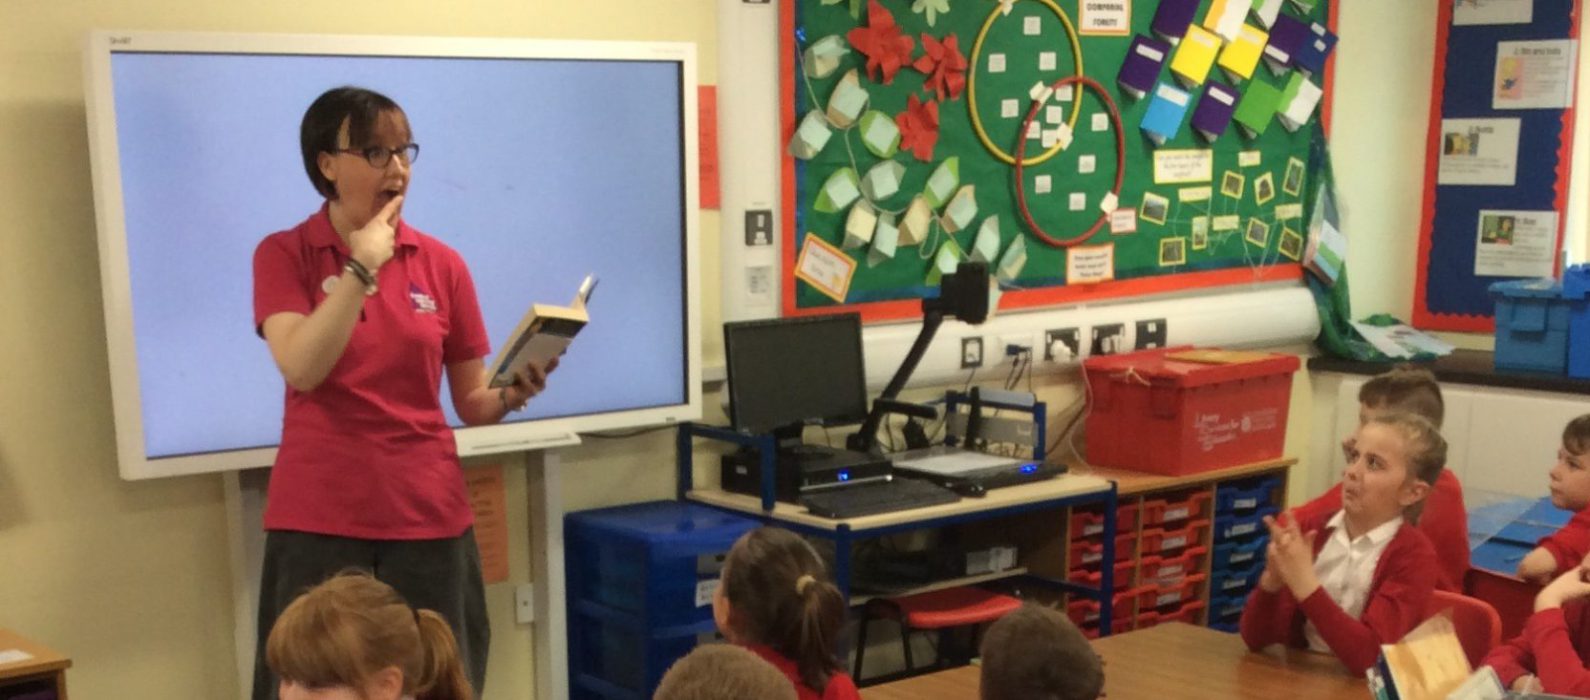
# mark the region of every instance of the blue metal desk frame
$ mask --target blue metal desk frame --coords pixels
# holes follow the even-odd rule
[[[1111,480],[1107,489],[1088,493],[1066,495],[1040,501],[858,529],[841,520],[830,529],[780,519],[772,512],[775,504],[775,445],[772,435],[749,435],[725,428],[686,423],[679,426],[676,438],[678,472],[677,497],[683,501],[693,488],[693,441],[697,436],[754,448],[759,451],[761,467],[761,514],[751,514],[766,523],[811,536],[834,540],[835,544],[835,582],[848,602],[851,597],[851,556],[856,540],[902,532],[932,528],[1086,504],[1102,504],[1105,512],[1100,586],[1096,588],[1028,573],[1026,579],[1047,587],[1085,596],[1100,602],[1099,636],[1107,636],[1112,629],[1116,525],[1117,485]],[[729,509],[710,503],[700,504],[744,515],[744,511]]]

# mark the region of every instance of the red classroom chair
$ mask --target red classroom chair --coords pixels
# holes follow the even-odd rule
[[[861,618],[857,644],[857,652],[853,678],[859,686],[862,682],[862,666],[865,653],[867,624],[872,618],[895,619],[899,623],[905,664],[905,676],[916,674],[908,638],[913,630],[936,630],[941,632],[940,657],[935,666],[945,666],[947,650],[942,633],[955,628],[970,627],[974,628],[971,656],[976,654],[976,628],[985,623],[990,623],[1021,607],[1020,599],[970,586],[959,586],[952,588],[899,597],[874,599],[868,603]]]
[[[1465,576],[1464,589],[1466,595],[1489,603],[1501,619],[1501,634],[1503,639],[1511,639],[1520,635],[1527,620],[1533,614],[1534,600],[1542,587],[1510,575],[1472,567]]]
[[[1451,609],[1454,629],[1461,645],[1472,667],[1478,667],[1483,659],[1490,651],[1501,643],[1502,633],[1502,623],[1496,610],[1486,601],[1450,592],[1437,590],[1433,594],[1426,609],[1426,619],[1446,609]]]

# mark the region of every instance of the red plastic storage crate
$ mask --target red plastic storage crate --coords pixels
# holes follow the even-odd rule
[[[1097,565],[1103,558],[1103,543],[1102,538],[1092,538],[1074,539],[1070,545],[1069,567],[1076,568],[1086,565]],[[1135,533],[1119,534],[1115,541],[1115,561],[1131,560],[1136,555],[1133,550],[1136,538]]]
[[[1178,347],[1088,358],[1083,364],[1092,399],[1086,423],[1088,461],[1095,464],[1168,475],[1183,475],[1278,458],[1283,453],[1293,373],[1301,366],[1295,355],[1254,352],[1232,352]]]
[[[1170,586],[1147,586],[1139,587],[1138,603],[1139,611],[1147,611],[1174,606],[1199,599],[1199,588],[1208,577],[1204,574],[1194,574],[1184,578],[1181,582]]]
[[[1102,568],[1097,562],[1072,569],[1068,574],[1068,580],[1073,583],[1096,588],[1102,584]],[[1131,560],[1119,561],[1114,565],[1113,580],[1113,589],[1120,590],[1132,586],[1135,562]]]
[[[1141,560],[1141,580],[1146,584],[1178,583],[1185,576],[1202,572],[1203,557],[1208,551],[1206,547],[1199,546],[1186,549],[1182,554],[1170,557],[1152,556],[1144,556]]]
[[[1147,593],[1155,591],[1155,587],[1150,586],[1131,589],[1112,596],[1112,626],[1131,622],[1137,598]],[[1072,621],[1080,627],[1091,625],[1096,627],[1099,618],[1100,606],[1098,602],[1090,599],[1075,599],[1068,604],[1066,610]]]
[[[1169,530],[1157,528],[1145,529],[1142,534],[1141,556],[1147,556],[1168,553],[1176,553],[1185,548],[1203,545],[1203,536],[1210,524],[1208,520],[1195,520],[1182,527]]]
[[[1162,498],[1145,499],[1142,508],[1143,515],[1142,519],[1144,527],[1153,527],[1168,523],[1176,523],[1204,515],[1212,499],[1212,493],[1207,490],[1198,491],[1173,495]]]
[[[1201,601],[1191,601],[1183,604],[1180,608],[1164,612],[1151,610],[1146,611],[1138,615],[1135,626],[1136,629],[1142,629],[1169,622],[1182,622],[1194,625],[1199,624],[1201,614],[1207,605]]]
[[[1102,534],[1104,529],[1104,513],[1102,507],[1086,507],[1073,510],[1070,520],[1070,532],[1072,537],[1095,536]],[[1135,531],[1137,523],[1138,504],[1133,503],[1119,506],[1117,510],[1117,534]]]

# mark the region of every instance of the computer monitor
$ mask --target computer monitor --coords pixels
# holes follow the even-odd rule
[[[830,425],[857,423],[866,418],[867,408],[860,316],[853,313],[846,314],[726,323],[724,329],[730,401],[730,417],[734,429],[752,433],[775,433],[781,445],[799,441],[801,428],[806,425]]]

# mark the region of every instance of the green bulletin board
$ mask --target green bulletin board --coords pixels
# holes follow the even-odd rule
[[[1157,0],[1128,1],[1130,33],[1088,34],[1076,0],[791,0],[782,4],[785,213],[785,314],[859,310],[871,320],[912,316],[918,299],[934,288],[933,258],[945,244],[969,252],[988,217],[996,217],[1001,257],[1019,237],[1028,257],[1019,274],[1004,281],[1000,307],[1011,308],[1297,277],[1315,178],[1325,146],[1321,110],[1294,132],[1275,120],[1255,139],[1234,124],[1211,144],[1193,131],[1185,115],[1175,136],[1157,147],[1139,128],[1151,99],[1126,96],[1116,81],[1133,35],[1150,36]],[[852,168],[859,181],[885,160],[898,164],[898,191],[887,196],[858,198],[898,224],[939,167],[952,158],[958,166],[958,185],[972,185],[977,210],[967,226],[951,235],[940,222],[948,206],[934,207],[933,224],[920,243],[898,245],[891,257],[872,256],[869,244],[842,249],[852,206],[831,207],[823,188],[837,172]],[[1076,83],[1068,102],[1052,96],[1038,110],[1039,136],[1025,141],[1025,159],[1046,153],[1043,131],[1059,130],[1056,118],[1073,125],[1070,144],[1045,160],[1023,166],[1022,184],[1032,222],[1054,239],[1073,239],[1101,221],[1101,201],[1114,190],[1117,166],[1125,165],[1117,206],[1137,211],[1134,233],[1113,233],[1108,220],[1080,246],[1113,245],[1113,280],[1086,284],[1067,284],[1067,256],[1078,250],[1043,244],[1017,208],[1015,168],[992,151],[1014,154],[1038,84],[1049,85],[1078,73],[1078,51],[1082,75],[1095,81],[1119,110],[1120,124],[1113,123],[1101,95]],[[855,262],[842,299],[826,294],[796,272],[810,234]],[[1156,184],[1155,151],[1211,150],[1212,182]],[[867,102],[859,120],[843,129],[829,117],[836,89],[853,69]],[[1295,69],[1278,76],[1261,62],[1249,79],[1235,81],[1216,66],[1208,75],[1244,94],[1257,82],[1282,88]],[[1334,1],[1306,9],[1289,0],[1281,11],[1303,21],[1328,25]],[[798,130],[805,118],[824,122],[830,137],[813,153]],[[1157,82],[1188,90],[1190,116],[1204,89],[1177,84],[1168,56]],[[869,148],[863,135],[886,136],[885,117],[900,134],[897,150]],[[1239,198],[1221,194],[1224,174],[1240,174],[1244,181]],[[1320,109],[1329,109],[1328,70],[1310,79],[1327,90]],[[1271,198],[1259,203],[1259,179],[1268,178]],[[1282,190],[1290,162],[1293,172],[1296,193]],[[1145,195],[1165,202],[1141,216]],[[975,110],[989,144],[978,136],[971,110]],[[1117,154],[1117,128],[1124,138],[1124,164]],[[1203,0],[1196,19],[1202,23],[1212,0]],[[1194,241],[1195,229],[1208,226],[1205,241]],[[1209,199],[1196,201],[1200,188],[1208,188]]]

